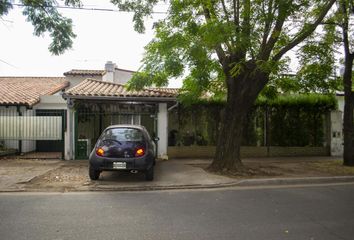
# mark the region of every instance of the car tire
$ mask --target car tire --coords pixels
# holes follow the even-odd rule
[[[95,169],[91,167],[89,167],[89,176],[91,180],[98,180],[100,175],[100,171]]]
[[[154,178],[154,168],[152,165],[150,168],[146,170],[145,175],[145,180],[148,181],[152,181]]]

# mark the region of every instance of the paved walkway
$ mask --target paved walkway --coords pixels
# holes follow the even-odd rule
[[[228,177],[210,173],[204,170],[210,164],[210,160],[206,159],[171,160],[158,162],[155,169],[155,180],[150,182],[145,181],[142,173],[133,174],[129,173],[107,172],[103,172],[98,181],[91,181],[88,177],[88,161],[33,160],[23,159],[0,159],[0,192],[15,191],[116,191],[148,190],[181,189],[212,188],[223,187],[287,184],[354,182],[354,172],[353,168],[345,169],[339,163],[338,159],[327,157],[305,157],[303,158],[258,158],[246,159],[242,162],[253,169],[258,169],[254,176],[248,175],[233,177]],[[341,169],[333,172],[334,164],[336,168]],[[329,166],[331,171],[326,168]]]

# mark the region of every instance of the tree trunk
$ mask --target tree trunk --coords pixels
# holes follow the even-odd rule
[[[240,151],[244,121],[248,113],[251,109],[259,93],[264,87],[268,79],[268,75],[262,72],[253,64],[247,67],[244,73],[234,77],[228,74],[229,71],[226,70],[225,74],[227,77],[227,100],[226,105],[222,113],[222,117],[219,129],[218,141],[214,158],[212,163],[209,167],[209,170],[219,172],[237,172],[243,168],[242,162],[240,156]]]
[[[346,54],[345,61],[345,67],[343,79],[344,87],[344,116],[343,126],[344,128],[344,146],[343,161],[343,165],[350,166],[354,166],[353,142],[353,114],[353,104],[352,81],[352,68],[353,64],[354,56],[353,54]]]

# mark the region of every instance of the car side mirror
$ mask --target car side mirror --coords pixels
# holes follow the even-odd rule
[[[155,142],[159,141],[160,140],[159,137],[154,137],[153,140]]]

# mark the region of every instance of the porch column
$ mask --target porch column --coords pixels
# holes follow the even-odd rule
[[[157,146],[158,151],[157,154],[158,158],[159,158],[167,160],[168,158],[167,154],[168,138],[168,118],[167,103],[159,103],[158,107],[157,126],[157,135],[159,139]]]
[[[65,135],[67,141],[65,141],[65,160],[73,160],[75,156],[75,143],[75,128],[74,124],[75,120],[75,113],[73,108],[72,107],[68,107],[67,112],[67,131]]]

